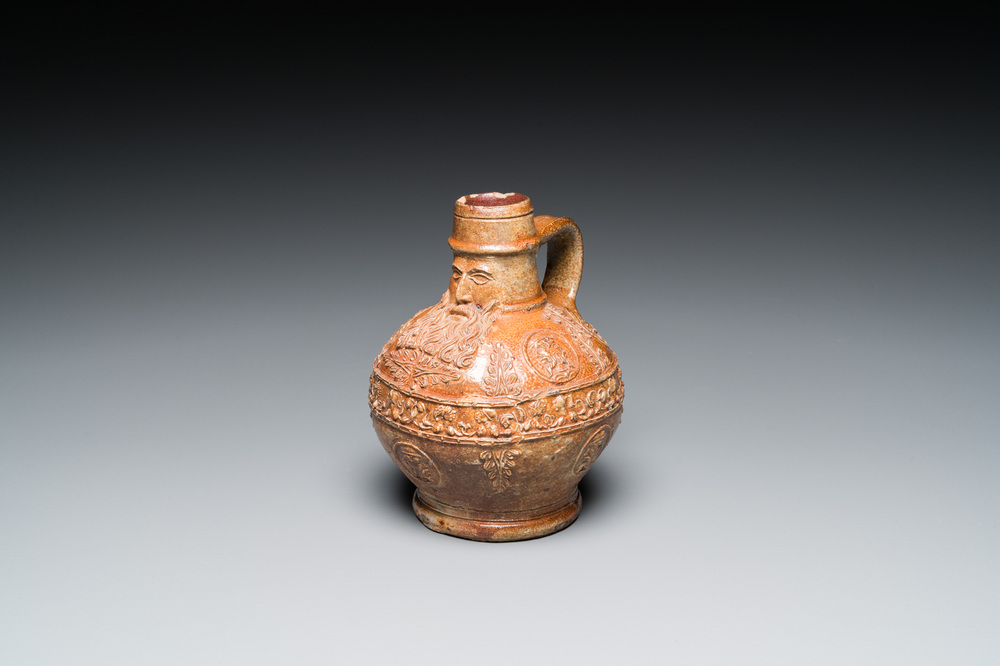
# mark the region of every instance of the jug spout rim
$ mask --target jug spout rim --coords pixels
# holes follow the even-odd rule
[[[487,192],[462,196],[455,202],[454,211],[455,216],[478,219],[490,219],[519,217],[530,214],[533,210],[531,200],[525,195],[514,192],[503,193],[497,192]]]

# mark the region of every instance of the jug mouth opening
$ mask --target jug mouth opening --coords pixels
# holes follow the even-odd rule
[[[531,213],[533,209],[529,198],[522,194],[514,192],[503,193],[499,192],[488,192],[484,193],[470,194],[461,197],[455,203],[454,212],[456,216],[473,218],[499,218],[520,217]]]
[[[459,203],[471,206],[498,206],[509,205],[521,202],[528,199],[525,195],[513,192],[507,193],[490,192],[486,193],[470,194],[457,199]]]

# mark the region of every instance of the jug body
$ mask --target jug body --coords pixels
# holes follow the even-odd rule
[[[582,239],[572,219],[533,215],[530,199],[520,194],[489,193],[464,196],[456,202],[451,245],[454,255],[449,286],[438,303],[417,313],[390,338],[375,361],[368,394],[372,420],[382,447],[416,487],[412,506],[424,525],[435,531],[480,541],[511,541],[545,536],[568,526],[580,513],[581,500],[577,485],[606,446],[620,423],[624,390],[617,358],[605,341],[576,311],[575,297],[582,267]],[[539,284],[535,259],[541,245],[549,244],[546,278]]]

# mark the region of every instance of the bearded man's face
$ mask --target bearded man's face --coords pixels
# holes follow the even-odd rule
[[[471,315],[473,307],[480,311],[490,309],[501,299],[501,289],[493,274],[489,263],[476,258],[456,256],[452,268],[452,277],[449,287],[448,294],[453,305],[452,311],[456,314],[462,314]]]
[[[387,347],[384,357],[386,366],[397,380],[414,388],[438,384],[447,384],[462,379],[462,371],[470,366],[486,333],[499,314],[500,288],[486,263],[463,257],[456,257],[449,289],[438,304],[419,313],[402,327]]]

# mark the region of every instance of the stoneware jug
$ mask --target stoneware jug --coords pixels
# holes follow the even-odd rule
[[[454,253],[449,288],[438,303],[417,313],[392,336],[376,359],[368,392],[374,429],[387,453],[416,487],[412,505],[418,517],[431,530],[479,541],[513,541],[545,536],[569,526],[582,510],[578,483],[606,447],[621,420],[624,390],[617,358],[605,341],[577,312],[575,300],[582,269],[583,249],[579,227],[569,218],[534,215],[530,199],[519,193],[491,193],[467,195],[456,201],[450,245]],[[544,281],[539,284],[535,258],[541,245],[549,245]]]

